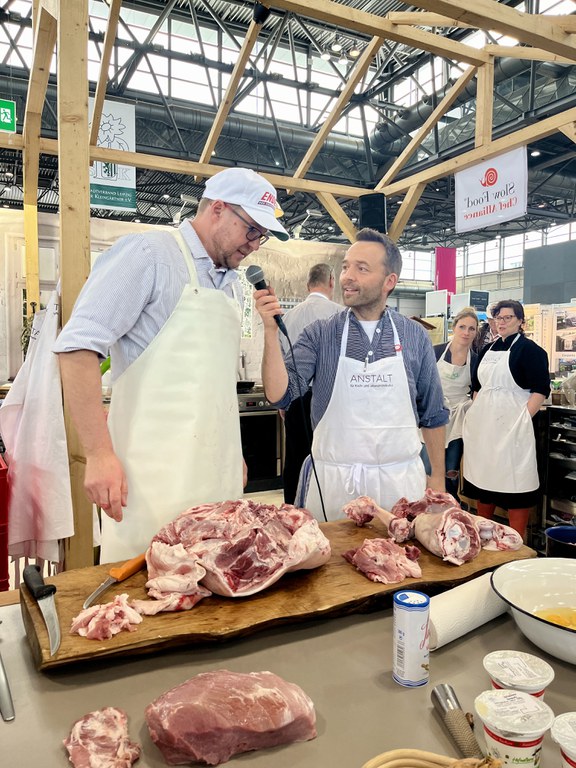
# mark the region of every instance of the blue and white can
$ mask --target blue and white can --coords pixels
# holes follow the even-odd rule
[[[429,611],[430,599],[425,593],[409,590],[395,592],[393,599],[393,679],[401,685],[409,687],[419,687],[427,684],[429,680]]]

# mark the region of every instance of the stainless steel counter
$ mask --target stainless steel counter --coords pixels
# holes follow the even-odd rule
[[[124,709],[129,715],[130,736],[141,743],[144,752],[138,765],[154,768],[166,765],[149,737],[144,718],[144,709],[155,697],[199,672],[221,668],[244,672],[270,670],[299,685],[310,695],[316,706],[319,734],[316,740],[243,755],[232,759],[228,765],[283,768],[358,768],[367,760],[383,751],[400,748],[416,748],[454,756],[458,755],[431,707],[430,690],[440,682],[452,683],[465,711],[472,711],[474,697],[490,685],[482,666],[482,657],[491,650],[512,648],[538,654],[552,664],[557,674],[545,697],[556,714],[576,710],[576,667],[552,659],[525,640],[508,616],[503,616],[455,642],[431,654],[431,679],[426,688],[406,689],[395,684],[391,677],[392,623],[391,610],[367,615],[357,615],[259,634],[253,638],[181,652],[167,652],[153,656],[129,657],[113,663],[72,667],[48,674],[35,672],[17,605],[0,608],[0,650],[10,679],[17,719],[7,723],[0,721],[0,750],[3,765],[24,768],[54,768],[69,765],[62,743],[74,721],[91,710],[113,705]],[[544,744],[542,768],[560,766],[560,752],[547,733]]]

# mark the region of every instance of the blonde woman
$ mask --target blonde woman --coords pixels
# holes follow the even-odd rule
[[[478,331],[478,319],[472,307],[467,307],[459,312],[453,320],[452,337],[448,343],[435,345],[434,349],[444,397],[444,406],[450,410],[450,418],[446,428],[445,448],[446,490],[458,500],[460,465],[463,453],[462,427],[464,415],[471,402],[470,396],[472,379],[479,357],[471,348]],[[431,471],[426,449],[424,446],[421,455],[427,474]]]

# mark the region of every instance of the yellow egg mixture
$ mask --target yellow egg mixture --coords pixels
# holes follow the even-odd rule
[[[533,612],[535,616],[567,628],[576,630],[576,608],[566,607],[556,607],[558,608],[545,609]]]

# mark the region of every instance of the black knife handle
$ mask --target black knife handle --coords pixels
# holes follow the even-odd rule
[[[55,593],[57,588],[54,585],[45,583],[39,566],[32,564],[25,567],[23,571],[23,578],[24,582],[36,600],[44,598]]]

